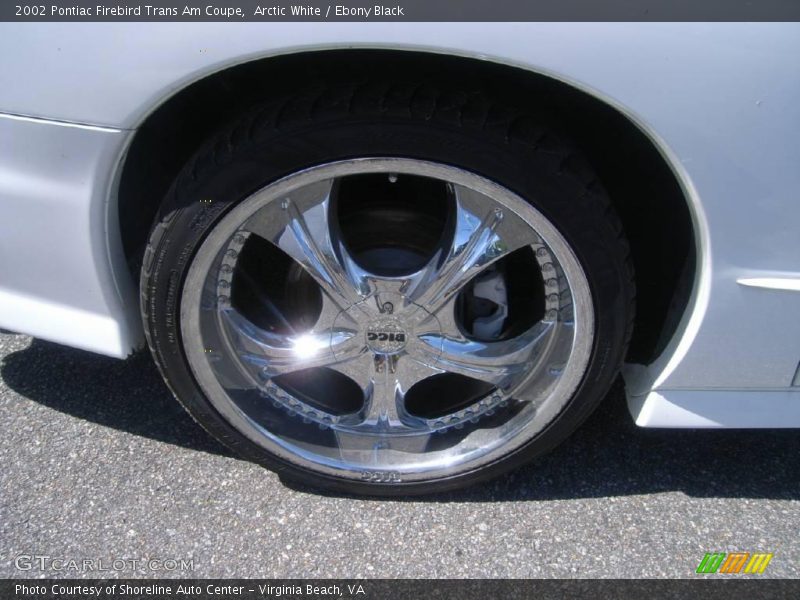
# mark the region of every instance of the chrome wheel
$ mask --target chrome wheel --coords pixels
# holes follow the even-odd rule
[[[257,191],[226,214],[209,233],[192,260],[182,291],[180,317],[184,351],[195,379],[216,410],[240,432],[275,455],[305,469],[339,477],[382,483],[421,481],[465,473],[488,465],[532,440],[566,407],[586,372],[594,337],[594,313],[586,275],[564,238],[542,214],[513,192],[471,172],[441,164],[401,158],[367,158],[326,164],[286,177]]]

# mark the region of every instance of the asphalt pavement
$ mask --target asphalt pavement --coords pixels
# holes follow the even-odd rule
[[[800,430],[723,431],[643,430],[631,423],[619,384],[594,416],[560,448],[533,464],[499,480],[460,492],[420,499],[376,500],[331,496],[289,487],[267,470],[234,457],[194,423],[171,397],[146,352],[121,361],[22,336],[0,335],[0,577],[86,576],[297,577],[693,577],[705,552],[774,552],[774,557],[761,577],[799,577],[800,569]]]

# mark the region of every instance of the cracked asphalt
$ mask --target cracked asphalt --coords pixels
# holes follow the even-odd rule
[[[381,501],[321,495],[285,486],[273,473],[238,459],[207,436],[172,399],[146,352],[122,362],[19,335],[0,335],[0,577],[98,576],[97,572],[78,573],[27,567],[25,556],[48,556],[55,559],[104,561],[107,569],[114,560],[182,560],[194,570],[151,570],[142,565],[104,572],[103,576],[292,577],[675,577],[690,578],[705,552],[758,551],[775,553],[763,577],[800,577],[800,430],[726,431],[642,430],[631,424],[619,385],[595,414],[568,442],[536,463],[497,481],[460,492],[419,499]]]

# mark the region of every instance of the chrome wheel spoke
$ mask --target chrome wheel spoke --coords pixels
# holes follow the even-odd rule
[[[346,330],[332,331],[294,335],[275,334],[256,327],[236,310],[228,309],[221,312],[221,317],[231,346],[243,362],[258,370],[262,380],[308,368],[326,366],[341,360],[345,357],[358,350],[361,346],[353,340],[354,333]]]
[[[442,262],[441,253],[434,256],[423,270],[422,274],[416,276],[414,288],[410,295],[414,301],[430,312],[436,313],[453,298],[467,283],[488,266],[516,249],[537,242],[540,238],[527,227],[520,225],[518,217],[508,214],[500,208],[487,205],[485,196],[463,186],[456,185],[452,187],[456,206],[455,229],[450,246]]]
[[[403,392],[399,387],[399,383],[394,372],[397,364],[392,357],[375,356],[372,376],[371,393],[366,403],[361,425],[383,429],[403,427],[400,406],[402,402]]]
[[[412,416],[406,411],[405,397],[409,389],[418,382],[430,376],[442,372],[417,361],[408,356],[387,355],[370,355],[366,358],[362,358],[357,364],[341,364],[333,368],[353,378],[354,367],[359,369],[357,382],[365,392],[365,403],[363,409],[349,421],[354,428],[381,430],[382,431],[426,428],[424,420]]]
[[[326,294],[341,310],[368,296],[370,289],[367,275],[360,270],[342,242],[335,234],[335,227],[331,227],[331,191],[335,180],[328,179],[295,191],[280,200],[278,210],[270,204],[249,219],[244,228],[272,242],[301,265],[314,279]]]
[[[444,335],[424,334],[419,338],[422,342],[418,347],[420,359],[443,371],[459,374],[486,382],[502,389],[521,375],[533,371],[539,359],[554,336],[558,326],[554,323],[541,322],[523,334],[505,341],[491,342],[482,342],[469,340],[463,337],[455,338]]]
[[[452,340],[465,340],[464,336],[461,331],[456,314],[456,297],[451,297],[435,314],[422,310],[417,310],[414,314],[414,329],[417,336],[425,339],[425,335],[434,335],[445,336]]]

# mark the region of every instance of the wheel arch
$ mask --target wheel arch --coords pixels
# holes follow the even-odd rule
[[[512,65],[493,60],[412,49],[395,50],[360,48],[298,51],[222,67],[175,90],[141,118],[120,167],[116,210],[109,211],[108,232],[119,231],[125,259],[135,281],[152,221],[168,187],[185,162],[208,136],[251,106],[290,86],[306,85],[314,77],[352,77],[377,69],[407,76],[478,79],[517,101],[541,107],[558,120],[558,125],[587,156],[610,195],[628,237],[636,270],[637,312],[627,362],[646,364],[667,356],[666,347],[685,326],[685,319],[696,302],[704,235],[702,213],[687,178],[669,155],[669,149],[646,125],[644,121],[597,90],[563,76],[524,65]],[[663,252],[665,247],[675,248],[674,252]],[[128,277],[128,273],[117,273],[117,277]]]

